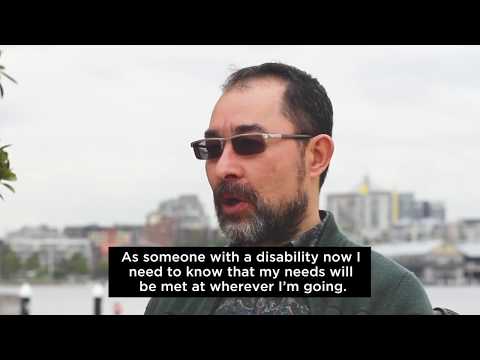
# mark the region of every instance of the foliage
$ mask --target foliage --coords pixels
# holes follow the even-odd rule
[[[7,280],[13,279],[18,274],[22,267],[21,261],[14,251],[7,245],[5,245],[0,248],[0,278],[3,278]]]
[[[69,261],[68,272],[71,274],[84,275],[89,273],[89,269],[88,267],[87,260],[83,254],[79,253],[75,253],[70,259]]]
[[[62,279],[70,275],[87,275],[89,272],[89,268],[85,256],[80,253],[75,253],[68,259],[63,259],[55,266],[55,270],[53,275],[54,279]]]
[[[7,74],[4,70],[5,70],[5,66],[1,65],[0,66],[0,97],[3,98],[4,94],[4,90],[2,85],[1,83],[2,77],[4,77],[15,83],[17,83],[17,81]],[[0,49],[0,58],[2,53]]]
[[[14,188],[9,184],[4,181],[16,181],[16,175],[11,171],[8,157],[8,153],[4,150],[11,145],[0,146],[0,184],[9,189],[10,191],[15,192]],[[11,77],[5,73],[5,67],[2,65],[0,65],[0,97],[4,97],[4,90],[1,83],[2,77],[6,78],[10,80],[15,83],[18,83]],[[0,198],[3,199],[3,197],[0,192]],[[0,49],[0,58],[2,53]]]
[[[108,278],[108,259],[106,258],[101,258],[96,265],[94,269],[94,277],[97,278]]]
[[[40,265],[39,254],[37,253],[35,253],[30,256],[30,257],[26,259],[24,265],[24,269],[28,271],[37,271],[40,269]]]
[[[11,145],[0,146],[0,185],[2,185],[11,191],[15,192],[14,188],[9,184],[4,181],[16,181],[17,179],[16,175],[12,171],[10,168],[10,164],[8,154],[5,150]],[[3,199],[3,197],[0,192],[0,198]]]

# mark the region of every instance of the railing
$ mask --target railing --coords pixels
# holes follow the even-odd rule
[[[17,292],[12,291],[6,292],[0,292],[0,315],[30,315],[31,313],[30,307],[32,295],[31,286],[27,283],[23,283]],[[93,315],[102,315],[102,307],[104,290],[102,285],[98,284],[95,284],[92,289],[93,307]],[[121,314],[123,310],[119,307],[115,307],[115,314]]]
[[[20,304],[20,299],[19,295],[8,293],[0,293],[0,315],[14,315],[19,314]]]

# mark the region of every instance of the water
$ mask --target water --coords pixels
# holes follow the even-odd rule
[[[94,304],[92,292],[94,283],[86,284],[50,285],[32,285],[32,294],[30,306],[31,315],[84,315],[93,314],[94,308]],[[113,298],[107,296],[107,289],[105,289],[102,306],[102,314],[109,315],[114,314],[114,306],[117,302],[121,304],[123,308],[123,314],[128,315],[142,315],[150,298]],[[11,292],[18,292],[19,286],[0,286],[0,291]]]
[[[460,314],[469,315],[480,315],[480,286],[433,286],[425,288],[429,297],[433,307],[443,307],[448,308]]]
[[[93,313],[93,305],[92,290],[93,284],[48,285],[32,285],[32,290],[31,313],[45,315],[70,315],[84,315]],[[462,314],[480,315],[480,286],[431,286],[425,288],[434,307],[445,307]],[[142,315],[148,302],[149,298],[110,298],[105,294],[101,313],[112,316],[114,304],[118,302],[122,304],[125,315]],[[19,286],[0,286],[0,292],[18,292]]]

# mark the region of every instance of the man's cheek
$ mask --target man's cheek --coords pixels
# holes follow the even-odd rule
[[[283,161],[282,160],[274,161],[268,164],[262,172],[263,175],[261,180],[264,185],[266,190],[270,192],[278,190],[283,187],[285,183],[289,178],[289,174],[281,171],[282,169],[280,163]]]
[[[208,181],[212,190],[216,189],[216,185],[213,178],[213,169],[212,165],[207,162],[205,165],[205,169]]]

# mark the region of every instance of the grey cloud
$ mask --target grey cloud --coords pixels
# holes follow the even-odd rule
[[[478,156],[477,145],[480,134],[478,99],[480,74],[475,65],[479,63],[479,48],[445,47],[271,46],[180,46],[106,46],[64,46],[42,47],[21,46],[7,48],[8,67],[20,82],[0,104],[0,141],[15,144],[11,152],[12,162],[19,175],[16,195],[7,194],[7,202],[0,202],[0,233],[24,224],[47,223],[59,226],[71,223],[88,223],[143,222],[146,214],[162,200],[195,189],[215,224],[211,192],[205,176],[203,163],[195,159],[188,144],[199,137],[207,126],[212,108],[231,65],[242,66],[275,60],[293,64],[313,74],[326,86],[335,107],[334,137],[336,149],[324,192],[350,190],[367,171],[381,186],[416,191],[418,196],[445,199],[450,219],[466,216],[478,216],[476,205],[480,199],[477,181],[479,172],[474,164]]]

